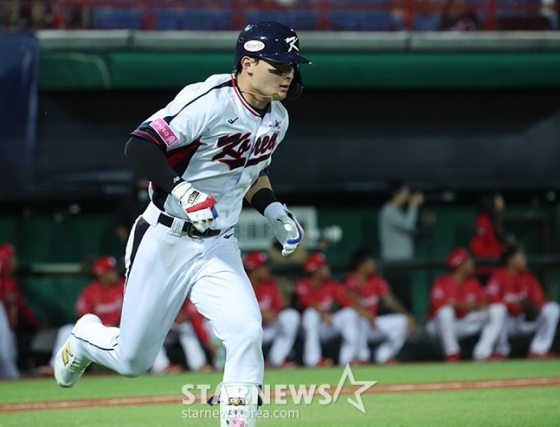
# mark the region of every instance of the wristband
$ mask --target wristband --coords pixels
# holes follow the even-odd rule
[[[251,204],[260,214],[264,216],[264,212],[267,207],[273,203],[278,202],[273,192],[270,188],[262,188],[256,192],[253,196],[251,200]]]

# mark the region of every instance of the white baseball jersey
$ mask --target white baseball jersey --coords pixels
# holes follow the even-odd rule
[[[234,226],[241,211],[245,194],[271,160],[271,156],[284,137],[289,123],[288,114],[281,102],[272,102],[265,116],[261,117],[242,97],[233,74],[212,75],[204,82],[186,86],[168,105],[151,116],[131,135],[152,141],[164,151],[169,163],[179,176],[193,185],[197,190],[212,194],[216,201],[217,218],[211,228],[224,229]],[[151,185],[150,196],[155,205],[162,210],[176,217],[187,218],[183,209],[172,196]]]

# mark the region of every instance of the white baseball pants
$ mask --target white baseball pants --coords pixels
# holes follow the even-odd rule
[[[79,330],[79,340],[85,357],[127,376],[136,376],[150,369],[187,295],[201,314],[208,319],[216,335],[224,344],[227,356],[224,370],[223,383],[244,383],[262,385],[264,366],[262,348],[262,331],[260,310],[252,287],[244,271],[237,242],[232,230],[224,231],[218,236],[203,239],[191,238],[184,233],[175,236],[171,230],[182,230],[183,221],[176,219],[170,228],[156,222],[161,212],[151,203],[142,216],[136,221],[127,245],[126,254],[127,276],[120,327],[106,327],[92,322]]]
[[[12,330],[11,330],[7,314],[3,303],[0,300],[0,378],[18,378],[20,374],[16,364],[17,356],[17,350],[15,336]]]
[[[547,302],[542,308],[536,320],[532,322],[525,321],[524,313],[518,316],[507,315],[503,329],[500,334],[497,351],[499,353],[507,356],[511,350],[508,339],[509,336],[521,335],[535,333],[528,350],[539,355],[544,355],[549,351],[552,345],[560,316],[560,305],[556,302]]]
[[[276,367],[281,365],[286,359],[294,344],[300,325],[300,315],[295,309],[289,308],[281,310],[274,322],[263,326],[263,344],[273,343],[268,355],[268,360],[271,365]]]
[[[356,310],[350,307],[346,307],[332,314],[332,323],[327,323],[322,321],[320,313],[313,308],[309,308],[304,311],[303,316],[302,323],[304,335],[304,342],[303,361],[306,366],[315,366],[320,361],[322,353],[321,342],[327,342],[338,337],[342,337],[342,342],[339,355],[339,365],[345,365],[351,362],[357,358],[358,348],[359,316]]]
[[[375,350],[374,359],[376,363],[384,363],[397,355],[404,344],[408,334],[408,321],[405,315],[398,313],[377,316],[373,325],[365,317],[360,317],[359,321],[360,329],[358,338],[359,342],[358,359],[364,361],[369,361],[371,357],[371,351],[369,347],[369,343],[382,342]]]
[[[465,317],[458,319],[455,314],[455,310],[450,306],[441,307],[436,313],[435,318],[426,324],[426,329],[429,334],[433,336],[440,335],[445,355],[460,354],[460,349],[458,340],[475,334],[481,331],[481,335],[473,351],[473,359],[484,359],[489,357],[492,353],[496,345],[506,317],[506,307],[502,304],[491,304],[484,310],[469,312]]]

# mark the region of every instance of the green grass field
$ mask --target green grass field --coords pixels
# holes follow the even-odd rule
[[[366,415],[347,403],[347,398],[354,395],[341,395],[335,404],[320,405],[321,396],[316,396],[311,405],[296,404],[287,398],[287,404],[272,403],[261,408],[264,414],[270,417],[258,420],[258,427],[293,426],[313,427],[334,426],[430,426],[434,427],[477,426],[485,427],[512,426],[560,426],[560,386],[536,386],[532,387],[390,393],[362,394]],[[0,405],[11,403],[68,401],[77,399],[122,398],[133,396],[176,396],[176,403],[96,407],[68,409],[27,410],[16,412],[0,412],[0,427],[17,426],[21,427],[60,426],[194,426],[219,426],[218,418],[208,418],[210,406],[198,403],[188,406],[181,403],[182,387],[186,384],[209,384],[214,389],[221,379],[221,373],[185,374],[158,376],[145,375],[134,379],[127,379],[116,375],[84,376],[73,389],[68,390],[57,387],[53,379],[29,379],[0,382]],[[504,362],[444,364],[440,363],[361,367],[352,368],[356,381],[378,381],[379,387],[391,384],[531,378],[560,377],[560,360],[545,361],[513,360]],[[268,370],[265,375],[265,384],[338,384],[343,368],[321,369]],[[193,418],[193,414],[206,415],[206,418]],[[289,410],[291,418],[286,418]]]

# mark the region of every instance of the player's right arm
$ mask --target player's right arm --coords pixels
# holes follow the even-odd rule
[[[128,141],[125,147],[125,153],[132,161],[138,170],[155,185],[170,194],[175,186],[179,183],[183,181],[171,167],[163,153],[157,145],[147,140],[132,136]]]
[[[214,207],[215,201],[211,194],[207,194],[197,190],[190,183],[183,180],[174,170],[168,162],[164,154],[158,146],[150,141],[134,136],[132,136],[127,143],[125,149],[125,153],[133,162],[137,169],[155,185],[167,193],[173,195],[178,201],[185,211],[188,218],[199,231],[202,232],[209,228],[212,224],[217,215],[216,211]]]

